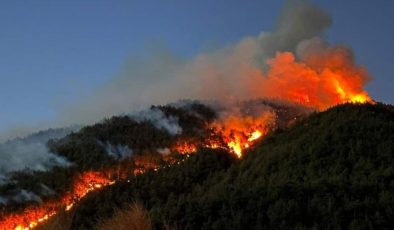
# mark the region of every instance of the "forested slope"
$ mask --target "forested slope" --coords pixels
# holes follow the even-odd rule
[[[149,211],[153,226],[159,229],[168,226],[179,229],[389,229],[393,226],[394,188],[394,110],[392,106],[379,104],[373,105],[368,104],[362,105],[347,104],[334,107],[322,113],[316,113],[298,122],[290,128],[278,130],[268,136],[240,160],[236,159],[222,151],[207,149],[201,151],[187,159],[181,164],[137,176],[129,181],[122,182],[90,196],[85,200],[71,213],[72,229],[93,229],[98,220],[111,217],[115,207],[122,207],[135,201],[142,203]]]

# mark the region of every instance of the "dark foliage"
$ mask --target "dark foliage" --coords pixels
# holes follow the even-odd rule
[[[163,229],[165,225],[175,226],[181,229],[391,229],[394,224],[394,137],[394,107],[386,105],[361,105],[347,104],[332,108],[322,113],[316,113],[307,118],[299,121],[290,128],[279,125],[280,129],[271,134],[239,161],[224,151],[203,149],[189,158],[180,158],[181,163],[129,178],[90,195],[80,203],[73,212],[71,229],[92,229],[100,218],[110,218],[114,209],[128,205],[135,201],[141,202],[149,210],[153,225],[158,229]],[[107,154],[100,142],[109,142],[115,145],[125,145],[133,149],[136,155],[142,155],[150,150],[171,145],[178,139],[187,138],[204,138],[206,134],[202,128],[206,122],[211,122],[215,115],[209,108],[196,104],[185,109],[177,106],[153,107],[161,110],[167,116],[176,116],[183,130],[182,134],[174,137],[146,121],[138,122],[126,116],[114,117],[92,126],[87,127],[60,140],[51,141],[49,145],[52,151],[64,156],[75,164],[71,168],[55,168],[50,172],[18,172],[12,176],[18,183],[0,187],[0,194],[22,187],[34,192],[42,188],[36,184],[43,183],[52,188],[59,194],[69,189],[72,176],[84,170],[97,169],[120,163],[117,159]],[[288,113],[283,109],[283,117]]]
[[[222,150],[211,150],[203,149],[198,153],[193,155],[188,159],[184,158],[184,163],[164,168],[158,171],[149,171],[144,174],[133,177],[127,181],[123,181],[102,191],[93,194],[82,201],[75,212],[73,218],[72,229],[92,229],[100,218],[107,218],[111,216],[116,207],[121,207],[126,203],[130,203],[134,200],[138,200],[147,205],[148,208],[153,209],[164,206],[169,199],[177,200],[180,195],[189,193],[194,189],[202,184],[205,180],[213,175],[213,173],[222,171],[228,168],[235,160],[233,156]],[[154,214],[157,219],[161,219],[161,214],[158,212]]]
[[[138,176],[129,183],[125,182],[112,187],[91,196],[80,205],[74,214],[73,228],[86,229],[93,226],[98,217],[110,217],[113,209],[135,200],[142,201],[150,211],[153,224],[158,228],[162,228],[166,223],[183,229],[390,229],[394,224],[393,216],[394,198],[394,107],[382,105],[353,105],[349,104],[335,107],[325,112],[313,115],[309,118],[297,123],[291,128],[274,132],[239,162],[229,165],[234,160],[228,158],[225,154],[207,150],[190,158],[180,165]]]
[[[343,105],[312,116],[288,130],[276,132],[269,137],[243,161],[226,172],[216,176],[206,182],[201,188],[197,188],[191,193],[174,201],[170,201],[158,211],[168,220],[175,222],[188,229],[361,229],[389,229],[393,226],[394,188],[394,115],[392,107],[381,105]]]
[[[156,152],[158,148],[169,147],[174,144],[177,140],[184,138],[202,139],[206,134],[204,128],[206,124],[214,119],[215,115],[214,111],[208,107],[201,104],[191,103],[186,103],[182,106],[166,106],[152,107],[151,109],[160,109],[166,117],[176,117],[183,131],[180,135],[173,136],[163,129],[156,128],[149,120],[136,121],[130,116],[115,116],[93,125],[87,126],[60,139],[52,139],[48,141],[47,146],[51,152],[64,157],[69,161],[71,166],[65,167],[55,167],[48,171],[32,171],[28,170],[11,173],[9,177],[11,182],[0,186],[0,196],[6,197],[16,194],[22,190],[28,191],[38,195],[44,200],[56,198],[62,195],[65,191],[69,191],[72,185],[72,179],[78,174],[90,170],[100,170],[126,164],[130,165],[133,161],[133,157],[126,159],[120,159],[107,153],[104,144],[109,143],[115,146],[117,145],[126,146],[132,150],[134,156],[143,155],[147,153],[156,154],[156,159],[162,156]],[[32,203],[37,203],[37,201],[29,202],[9,202],[5,205],[0,202],[0,214],[20,210]],[[55,132],[48,129],[48,131],[35,134],[27,139],[34,141],[39,139],[47,138]],[[42,192],[42,184],[51,189],[50,193],[46,194]]]

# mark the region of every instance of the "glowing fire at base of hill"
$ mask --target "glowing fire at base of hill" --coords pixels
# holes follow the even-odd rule
[[[11,229],[20,230],[27,230],[31,229],[44,222],[56,214],[59,210],[63,208],[67,211],[71,209],[75,204],[89,193],[89,192],[100,189],[106,186],[111,185],[116,182],[111,180],[102,172],[95,172],[89,171],[82,174],[75,179],[73,186],[72,191],[66,194],[61,200],[57,201],[49,201],[44,203],[39,206],[34,206],[26,208],[22,213],[18,214],[12,214],[6,217],[0,221],[0,229],[5,230]]]

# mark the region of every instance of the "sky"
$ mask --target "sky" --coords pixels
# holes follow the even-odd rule
[[[69,104],[79,100],[117,75],[130,57],[143,56],[146,48],[155,44],[165,45],[168,49],[184,57],[192,57],[201,52],[234,43],[247,36],[255,36],[264,31],[271,31],[285,1],[271,0],[204,0],[192,1],[176,0],[160,1],[146,0],[142,1],[72,0],[65,1],[39,0],[12,1],[5,0],[0,2],[0,134],[15,127],[33,126],[58,117],[63,104]],[[328,41],[347,44],[353,49],[358,63],[366,66],[373,78],[366,89],[375,100],[394,104],[394,69],[391,64],[394,59],[394,28],[391,24],[394,20],[394,1],[378,0],[354,0],[350,1],[336,0],[325,1],[317,0],[313,2],[330,13],[333,19],[333,24],[326,34]]]

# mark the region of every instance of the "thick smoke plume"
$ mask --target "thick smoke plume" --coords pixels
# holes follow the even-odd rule
[[[154,104],[165,104],[183,99],[213,100],[231,106],[238,101],[259,98],[271,98],[298,103],[314,109],[321,110],[337,104],[349,101],[362,102],[370,100],[363,88],[370,78],[364,67],[356,65],[351,49],[340,45],[332,46],[323,39],[324,32],[331,24],[331,19],[328,13],[310,4],[300,1],[293,1],[286,6],[279,18],[275,29],[271,32],[264,32],[257,36],[243,38],[237,43],[209,53],[202,53],[189,60],[182,59],[165,50],[144,58],[137,58],[129,61],[123,71],[89,97],[75,104],[66,106],[59,110],[59,117],[56,126],[96,122],[106,117],[131,111]],[[48,152],[44,143],[26,143],[18,141],[0,145],[0,152],[3,159],[0,163],[0,175],[13,170],[28,168],[43,170],[57,164],[64,164],[61,159]],[[174,135],[183,132],[175,117],[166,118],[160,110],[147,113],[142,112],[132,115],[141,121],[149,120],[158,128],[163,129]]]
[[[367,72],[363,67],[356,65],[351,50],[344,46],[333,46],[327,43],[323,38],[325,30],[330,26],[332,21],[330,15],[322,9],[303,1],[289,1],[278,18],[276,28],[271,32],[263,32],[256,36],[245,37],[237,43],[226,46],[218,50],[199,54],[190,59],[181,58],[165,49],[129,60],[122,71],[105,84],[93,92],[90,96],[75,103],[58,108],[58,119],[49,125],[58,127],[76,124],[89,124],[117,114],[125,113],[154,104],[165,104],[183,99],[218,100],[222,102],[230,102],[247,99],[253,99],[262,97],[279,99],[303,104],[311,108],[322,109],[347,101],[364,101],[370,99],[363,88],[370,78]]]
[[[287,5],[279,17],[276,29],[271,32],[264,32],[255,37],[246,37],[237,43],[209,53],[202,53],[190,60],[185,60],[177,57],[169,51],[162,51],[145,58],[130,60],[122,72],[80,104],[65,107],[60,113],[65,115],[61,120],[65,123],[78,121],[83,122],[91,122],[114,114],[128,112],[136,108],[153,104],[163,104],[181,99],[212,99],[224,102],[262,97],[274,98],[296,102],[318,109],[323,109],[342,102],[367,95],[362,88],[369,78],[365,69],[356,65],[350,50],[343,46],[331,46],[322,39],[323,33],[331,24],[331,18],[325,11],[302,1],[293,1]],[[71,121],[67,120],[71,116]]]

